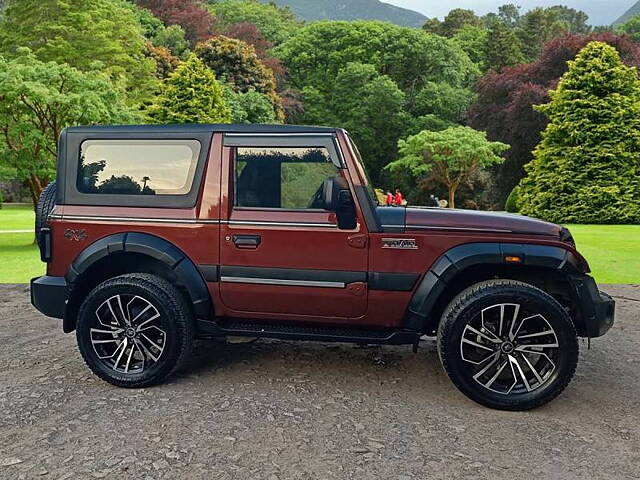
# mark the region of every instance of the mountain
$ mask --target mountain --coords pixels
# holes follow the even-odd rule
[[[288,6],[301,19],[310,21],[326,19],[337,20],[349,20],[366,19],[387,21],[402,26],[421,27],[427,18],[423,15],[415,11],[395,6],[375,0],[275,0],[275,3],[281,6]]]
[[[636,15],[640,14],[640,0],[636,3],[626,11],[623,15],[613,22],[614,26],[625,22],[630,18]]]

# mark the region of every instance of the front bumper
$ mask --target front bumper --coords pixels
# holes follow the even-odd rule
[[[34,307],[46,316],[63,319],[69,292],[68,285],[64,277],[46,276],[42,276],[31,279],[31,302]]]
[[[592,338],[604,335],[612,326],[614,322],[615,312],[615,302],[611,296],[599,290],[593,278],[587,275],[571,275],[569,279],[577,299],[577,308],[581,321],[581,325],[576,325],[579,335]]]

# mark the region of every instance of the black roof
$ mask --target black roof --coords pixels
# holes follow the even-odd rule
[[[337,129],[333,127],[286,125],[250,124],[174,124],[170,125],[150,124],[148,125],[125,125],[103,126],[82,126],[70,127],[66,129],[69,132],[76,132],[83,133],[94,132],[113,133],[122,132],[153,133],[159,132],[172,133],[203,132],[246,133],[278,133],[282,134],[299,133],[334,133]]]

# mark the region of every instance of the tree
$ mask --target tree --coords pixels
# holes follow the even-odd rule
[[[526,168],[528,175],[522,180],[518,192],[518,206],[521,212],[555,222],[600,223],[638,223],[640,218],[640,84],[636,68],[624,66],[616,49],[602,42],[591,42],[581,50],[574,61],[570,61],[568,71],[563,75],[548,104],[537,107],[550,121],[542,135],[542,140],[534,152],[534,158]]]
[[[635,42],[640,42],[640,15],[635,15],[627,20],[626,22],[620,25],[616,28],[616,32],[620,34],[626,34],[630,36]]]
[[[160,47],[164,47],[170,50],[172,55],[181,58],[186,58],[189,53],[189,44],[184,29],[179,25],[169,25],[171,26],[159,28],[151,39],[152,43],[156,46]]]
[[[508,26],[513,29],[517,26],[519,22],[521,17],[520,12],[521,7],[513,4],[506,4],[498,7],[498,17]]]
[[[148,99],[149,93],[154,91],[155,84],[153,59],[145,57],[145,42],[140,25],[131,9],[119,0],[9,0],[3,21],[0,25],[0,53],[7,58],[16,58],[19,47],[28,47],[39,60],[68,64],[82,71],[94,71],[99,63],[102,70],[117,84],[126,87],[131,104]]]
[[[489,30],[486,43],[486,69],[498,72],[506,67],[516,65],[525,61],[521,43],[519,39],[514,32],[501,21],[496,21]]]
[[[420,91],[416,96],[415,104],[411,112],[417,116],[433,115],[451,124],[462,124],[466,119],[466,115],[469,108],[475,100],[475,95],[471,90],[464,88],[454,87],[446,83],[428,82]]]
[[[458,126],[448,128],[440,132],[424,131],[400,141],[398,145],[400,158],[387,166],[390,171],[409,171],[415,178],[428,177],[444,185],[448,191],[448,204],[449,208],[455,208],[455,194],[459,187],[464,184],[479,171],[500,163],[505,160],[500,156],[509,146],[498,142],[491,142],[487,140],[485,133],[474,130],[468,127]]]
[[[68,65],[39,61],[27,48],[16,51],[16,58],[7,60],[0,57],[0,130],[4,151],[0,159],[0,168],[14,178],[27,182],[35,206],[42,190],[55,175],[55,161],[57,154],[57,142],[62,129],[70,125],[87,125],[105,123],[126,123],[137,119],[125,105],[120,92],[112,86],[108,79],[98,71],[82,72]]]
[[[269,97],[254,90],[244,93],[235,93],[232,88],[224,84],[224,97],[231,110],[231,121],[234,123],[257,123],[270,124],[277,123],[275,112]]]
[[[273,57],[270,52],[273,44],[265,38],[265,37],[255,24],[248,22],[241,22],[226,27],[222,32],[225,36],[239,40],[254,47],[256,54],[262,63],[273,72],[277,85],[281,85],[285,81],[286,71],[280,59]]]
[[[540,134],[547,124],[547,118],[540,112],[533,110],[534,105],[543,104],[549,101],[548,92],[556,87],[557,81],[567,71],[567,61],[572,60],[583,47],[592,40],[602,41],[615,47],[619,52],[625,65],[640,66],[640,45],[623,36],[607,33],[584,35],[567,35],[554,40],[547,44],[538,60],[530,64],[507,68],[500,73],[490,72],[477,82],[475,89],[478,94],[476,103],[471,107],[468,116],[469,125],[474,128],[486,131],[489,139],[509,144],[511,148],[505,154],[506,162],[492,169],[492,183],[489,194],[493,208],[502,208],[508,195],[524,175],[524,165],[531,160],[533,150],[540,140]]]
[[[186,37],[193,47],[198,41],[202,41],[210,36],[215,20],[204,5],[201,0],[136,0],[137,4],[151,11],[153,15],[160,19],[167,25],[179,25],[184,29]]]
[[[446,37],[452,37],[462,29],[469,26],[476,27],[481,27],[483,22],[472,10],[457,8],[450,11],[443,21],[437,23],[432,20],[427,22],[423,27],[425,31]]]
[[[267,95],[271,100],[279,120],[283,119],[281,102],[276,92],[276,85],[274,76],[272,71],[265,67],[258,57],[253,47],[241,41],[219,35],[195,46],[195,53],[215,74],[221,81],[228,84],[238,93],[245,93],[252,90]]]
[[[263,3],[257,0],[226,0],[209,4],[209,9],[218,19],[223,32],[231,26],[240,23],[253,23],[268,41],[274,45],[278,45],[288,39],[302,24],[288,7],[280,7],[273,2]]]
[[[156,75],[158,79],[165,80],[177,67],[180,63],[180,60],[176,57],[172,55],[168,48],[160,46],[155,46],[149,42],[147,45],[147,54],[155,61],[156,67]]]
[[[538,7],[531,10],[521,17],[518,24],[517,33],[521,43],[523,53],[528,61],[534,61],[539,55],[542,49],[543,45],[552,39],[561,35],[569,31],[568,25],[559,18],[559,12],[551,9],[546,9]]]
[[[227,123],[231,121],[231,112],[224,99],[223,87],[218,83],[214,73],[193,53],[188,59],[178,66],[165,83],[156,101],[149,109],[149,117],[159,123]]]
[[[387,75],[380,75],[372,65],[357,63],[350,63],[338,74],[333,85],[333,94],[329,97],[321,96],[319,100],[307,102],[309,90],[305,90],[305,105],[316,105],[305,112],[304,124],[329,124],[340,125],[349,131],[358,145],[374,184],[379,185],[382,181],[382,174],[384,166],[394,159],[397,151],[397,141],[406,130],[409,116],[404,112],[405,95]]]
[[[558,20],[563,23],[566,31],[571,33],[584,34],[590,33],[593,27],[587,24],[588,16],[585,12],[564,6],[558,5],[547,8],[547,10],[557,17]]]
[[[415,29],[402,27],[378,21],[323,21],[312,23],[300,29],[288,41],[274,49],[274,55],[282,59],[289,73],[290,82],[294,88],[312,87],[321,92],[330,93],[336,76],[349,63],[355,62],[373,65],[380,74],[388,75],[407,96],[409,102],[427,81],[446,82],[456,86],[467,86],[477,78],[479,70],[462,50],[450,40]]]
[[[478,68],[481,72],[485,72],[489,68],[487,56],[488,50],[487,46],[489,33],[487,29],[475,26],[465,26],[452,37],[452,42],[468,55],[471,60]]]

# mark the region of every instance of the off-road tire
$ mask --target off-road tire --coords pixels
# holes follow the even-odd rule
[[[469,398],[485,406],[496,409],[518,411],[536,408],[552,400],[564,390],[574,375],[578,359],[578,345],[576,331],[571,319],[565,310],[552,296],[533,286],[519,281],[509,280],[491,280],[476,284],[464,290],[452,300],[444,312],[438,329],[437,348],[444,369],[457,388]],[[557,358],[553,372],[532,391],[527,390],[516,393],[497,393],[474,379],[474,366],[464,359],[462,338],[471,332],[472,338],[480,338],[472,331],[467,329],[468,324],[481,318],[484,312],[502,305],[517,304],[522,306],[523,311],[537,312],[544,317],[556,335],[558,347],[554,350]],[[500,350],[497,355],[509,356]],[[515,368],[513,377],[517,378],[518,372]],[[508,359],[504,363],[512,367]],[[533,369],[529,371],[533,376]]]
[[[76,331],[77,342],[83,358],[90,369],[100,378],[116,386],[130,388],[146,387],[161,383],[181,367],[191,352],[195,331],[193,314],[183,295],[169,282],[155,275],[136,273],[111,278],[98,285],[86,297],[79,310]],[[161,327],[167,331],[163,343],[163,349],[156,363],[138,373],[123,373],[106,364],[98,355],[91,337],[91,328],[95,326],[98,308],[107,300],[119,295],[140,297],[151,303],[160,315]]]
[[[41,240],[40,233],[43,228],[48,227],[48,217],[55,205],[57,189],[55,181],[51,181],[41,193],[41,194],[36,207],[35,218],[35,234],[38,245],[41,247]]]

